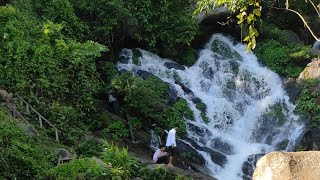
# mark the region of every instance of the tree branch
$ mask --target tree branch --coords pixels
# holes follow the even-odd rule
[[[315,5],[311,0],[308,1],[312,4],[312,5],[316,11],[320,19],[320,13],[316,6]]]
[[[300,13],[296,11],[291,9],[279,8],[275,7],[271,7],[271,8],[281,10],[286,10],[294,13],[298,15],[301,20],[302,20],[304,24],[307,28],[313,37],[318,41],[320,41],[320,38],[317,37],[312,30],[306,21]]]

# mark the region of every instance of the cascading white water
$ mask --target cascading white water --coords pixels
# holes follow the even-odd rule
[[[118,63],[118,69],[123,69],[135,72],[141,70],[149,72],[169,83],[176,89],[178,96],[186,99],[195,116],[195,120],[187,120],[188,133],[188,137],[194,141],[200,146],[212,149],[226,156],[227,161],[222,167],[213,162],[209,153],[199,149],[198,152],[205,158],[207,167],[211,170],[212,175],[219,179],[228,180],[243,179],[242,166],[250,155],[263,154],[277,149],[292,150],[298,137],[302,133],[304,126],[296,122],[298,118],[293,112],[295,106],[289,102],[289,98],[283,88],[282,83],[278,75],[259,64],[256,57],[251,53],[246,53],[246,46],[241,44],[235,44],[228,38],[219,34],[214,34],[203,50],[199,51],[199,57],[196,63],[192,66],[183,70],[170,69],[165,66],[165,62],[173,62],[168,59],[163,59],[147,51],[141,50],[142,55],[139,59],[138,65],[133,64],[132,57],[132,51],[128,49],[124,49],[121,56],[128,59],[128,63]],[[196,109],[195,97],[201,100],[206,106],[206,115],[209,119],[209,122],[205,122],[202,118],[200,110]],[[188,93],[183,90],[181,84],[189,88],[193,93]]]

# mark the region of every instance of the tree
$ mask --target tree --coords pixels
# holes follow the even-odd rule
[[[284,5],[276,2],[279,2],[275,0],[266,2],[259,0],[235,0],[231,1],[227,0],[198,0],[198,6],[194,12],[194,16],[195,15],[203,11],[205,11],[219,7],[225,7],[233,13],[237,14],[237,18],[238,22],[237,23],[242,26],[248,26],[248,33],[242,40],[248,43],[248,47],[247,50],[250,51],[255,48],[256,44],[256,38],[259,34],[255,27],[255,22],[260,18],[262,9],[263,6],[267,8],[274,9],[284,10],[292,12],[296,14],[302,20],[304,24],[312,35],[318,42],[320,40],[315,34],[309,26],[307,22],[302,15],[302,14],[295,10],[290,9],[290,5],[289,0],[285,0],[285,7],[282,6]],[[311,0],[307,0],[307,4],[308,2],[312,5],[319,16],[320,17],[319,11],[315,5]]]

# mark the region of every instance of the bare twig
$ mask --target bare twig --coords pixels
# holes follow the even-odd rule
[[[312,5],[317,13],[320,19],[320,13],[316,6],[315,5],[311,0],[308,1],[312,4]]]
[[[318,41],[320,41],[320,38],[317,37],[312,30],[304,18],[300,13],[296,11],[291,9],[280,8],[274,7],[270,7],[274,9],[285,10],[292,12],[298,15],[301,20],[302,20],[304,24],[307,28],[313,37]]]

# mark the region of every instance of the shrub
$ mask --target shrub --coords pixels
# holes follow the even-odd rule
[[[159,168],[153,169],[142,168],[140,171],[141,177],[142,179],[155,180],[189,180],[190,178],[180,175],[175,174],[163,168]]]
[[[49,146],[42,145],[35,140],[20,129],[14,121],[8,117],[4,111],[0,110],[0,150],[0,179],[41,179],[46,172],[52,167],[53,153]]]
[[[84,157],[88,157],[99,156],[101,153],[103,149],[102,145],[98,140],[93,137],[87,136],[85,136],[77,145],[76,143],[75,149],[77,154]]]
[[[261,61],[272,70],[278,73],[283,76],[290,77],[296,77],[301,73],[308,61],[307,60],[310,56],[303,46],[297,46],[293,47],[288,45],[284,45],[279,42],[275,40],[269,40],[267,41],[263,41],[258,45],[256,50],[256,54]]]
[[[111,179],[112,175],[111,170],[98,164],[95,160],[86,159],[84,158],[79,158],[81,159],[76,159],[71,161],[71,162],[61,164],[50,171],[49,174],[50,177],[58,180],[75,179]]]
[[[320,91],[316,89],[319,85],[319,80],[308,80],[303,83],[303,88],[301,92],[297,101],[297,105],[296,109],[306,120],[310,122],[312,127],[316,128],[320,128],[320,105],[317,104],[318,98],[320,95]]]
[[[100,52],[107,51],[104,46],[91,41],[80,43],[64,36],[62,32],[63,26],[49,21],[43,22],[19,11],[11,6],[0,6],[0,34],[3,34],[5,38],[0,38],[0,53],[2,57],[0,60],[0,75],[0,84],[13,92],[18,93],[26,98],[31,104],[35,104],[38,111],[43,113],[54,124],[67,136],[74,129],[84,129],[84,123],[90,124],[90,115],[96,113],[97,101],[94,96],[102,87],[96,68],[95,59],[101,56]],[[73,134],[65,142],[70,141],[75,134]]]
[[[108,126],[108,127],[103,130],[103,133],[109,133],[107,134],[111,133],[112,137],[112,139],[117,140],[128,137],[129,136],[129,132],[127,127],[124,123],[119,120],[115,120],[111,122]]]
[[[127,72],[122,74],[116,78],[112,82],[112,86],[115,92],[119,95],[121,99],[124,104],[124,111],[129,114],[133,117],[138,117],[144,120],[149,120],[144,122],[149,124],[153,121],[160,118],[161,114],[166,106],[166,99],[167,95],[168,87],[165,83],[158,79],[151,77],[146,80],[136,76],[130,72]]]
[[[103,159],[106,163],[111,163],[113,168],[121,169],[122,173],[118,173],[117,176],[124,179],[128,179],[137,173],[134,172],[137,166],[137,162],[130,157],[126,148],[119,148],[119,147],[112,144],[111,145],[106,142],[105,142],[104,146]]]
[[[175,102],[172,107],[168,108],[165,113],[163,118],[162,119],[159,124],[166,129],[170,129],[176,125],[174,124],[179,124],[179,129],[178,134],[181,135],[185,134],[186,132],[185,118],[192,120],[194,120],[194,117],[193,112],[189,107],[186,100],[182,98],[181,98]]]

